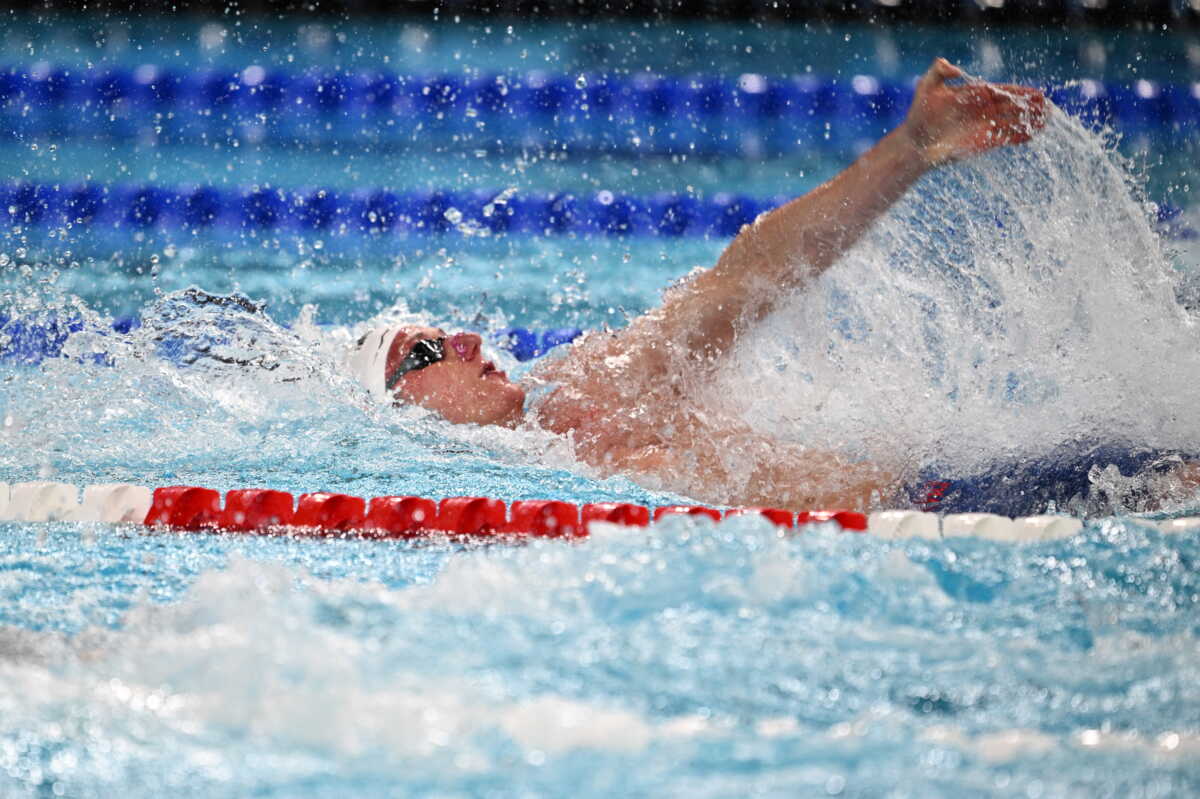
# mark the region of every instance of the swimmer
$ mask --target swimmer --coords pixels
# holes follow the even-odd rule
[[[881,465],[856,463],[838,454],[817,452],[762,437],[735,420],[718,418],[697,399],[699,390],[724,364],[737,341],[754,336],[754,326],[785,297],[808,286],[835,262],[923,175],[941,165],[1028,141],[1045,123],[1045,97],[1034,88],[963,81],[963,71],[938,58],[920,80],[905,121],[839,175],[805,195],[764,214],[742,229],[711,268],[698,272],[666,294],[663,304],[616,333],[596,332],[577,340],[562,358],[540,364],[529,377],[529,388],[545,387],[540,398],[526,407],[527,386],[515,384],[482,355],[479,335],[424,327],[376,330],[362,338],[351,364],[375,395],[422,406],[455,423],[513,426],[531,423],[572,439],[578,457],[605,473],[624,473],[645,484],[715,503],[803,509],[817,507],[866,507],[874,502],[897,503],[902,476]]]

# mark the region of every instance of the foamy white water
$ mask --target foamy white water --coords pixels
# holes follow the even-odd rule
[[[849,447],[865,456],[922,465],[935,461],[966,471],[992,458],[1035,458],[1064,442],[1083,440],[1200,451],[1200,418],[1188,411],[1195,386],[1200,384],[1200,349],[1195,322],[1176,300],[1177,268],[1149,221],[1153,210],[1140,196],[1136,184],[1101,137],[1055,109],[1044,131],[1030,143],[941,170],[927,177],[878,224],[857,247],[811,288],[785,304],[737,351],[734,368],[716,393],[737,399],[737,410],[757,429],[800,443],[837,449]],[[754,391],[731,391],[731,385],[754,385]]]

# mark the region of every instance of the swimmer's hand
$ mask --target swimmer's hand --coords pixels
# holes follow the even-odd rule
[[[1025,143],[1046,123],[1046,103],[1044,95],[1037,89],[1006,84],[970,83],[962,85],[947,85],[948,80],[966,78],[964,72],[940,57],[932,65],[918,83],[914,99],[902,128],[930,167],[976,155],[999,146]]]

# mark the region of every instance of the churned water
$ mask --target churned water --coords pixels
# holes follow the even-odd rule
[[[788,538],[759,520],[671,520],[648,531],[603,529],[580,543],[534,542],[486,545],[153,534],[116,526],[0,524],[0,796],[746,796],[1185,796],[1200,793],[1200,538],[1164,535],[1134,516],[1095,517],[1074,540],[1025,546],[968,540],[890,542],[815,527]],[[16,231],[2,260],[5,314],[84,319],[65,354],[36,366],[0,364],[0,480],[118,481],[438,496],[457,494],[664,503],[680,499],[616,478],[601,479],[574,458],[569,442],[540,432],[452,427],[418,410],[376,406],[340,369],[344,348],[370,320],[414,318],[493,332],[509,324],[615,326],[655,303],[666,282],[716,259],[722,240],[440,237],[350,242],[175,240],[160,230],[134,242],[126,231],[77,230],[59,242]],[[1200,450],[1190,393],[1200,374],[1189,289],[1198,260],[1156,237],[1151,203],[1106,140],[1057,114],[1035,144],[932,175],[810,293],[790,299],[738,354],[736,378],[754,392],[713,391],[712,405],[785,440],[966,473],[997,459],[1034,460],[1078,440]],[[658,162],[641,167],[711,191],[723,187],[729,167]],[[548,170],[539,180],[616,174],[637,166],[604,159]],[[837,168],[828,157],[813,174],[754,172],[770,194]],[[144,325],[126,336],[111,333],[112,316],[136,311]],[[208,303],[190,285],[215,293],[242,291],[245,302]],[[49,180],[64,164],[40,159],[30,176]],[[1184,497],[1172,512],[1195,512],[1199,498]],[[525,370],[500,351],[501,367]]]
[[[1009,149],[932,175],[809,293],[779,311],[757,336],[746,340],[730,382],[753,380],[760,390],[736,395],[723,385],[714,393],[746,399],[741,411],[779,436],[840,447],[852,442],[870,453],[910,453],[915,461],[977,470],[990,462],[1034,459],[1071,442],[1105,442],[1200,452],[1200,418],[1189,412],[1189,396],[1200,381],[1200,319],[1183,298],[1197,264],[1159,238],[1152,225],[1155,209],[1105,142],[1056,109],[1043,133],[1027,146]]]
[[[1196,537],[1165,537],[1131,521],[1095,522],[1073,541],[1022,548],[980,541],[891,543],[819,529],[787,540],[764,524],[742,518],[717,527],[683,519],[648,531],[608,530],[578,545],[547,543],[467,549],[433,545],[136,534],[110,530],[4,528],[0,773],[11,796],[203,795],[208,796],[513,795],[1183,796],[1199,790]]]

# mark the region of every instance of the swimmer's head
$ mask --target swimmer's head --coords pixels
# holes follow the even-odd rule
[[[402,328],[392,342],[388,352],[384,372],[389,390],[398,402],[416,404],[438,413],[453,423],[496,424],[511,427],[516,425],[523,416],[525,393],[521,387],[509,381],[507,375],[481,354],[481,337],[473,333],[457,333],[449,335],[437,328],[412,326]]]

